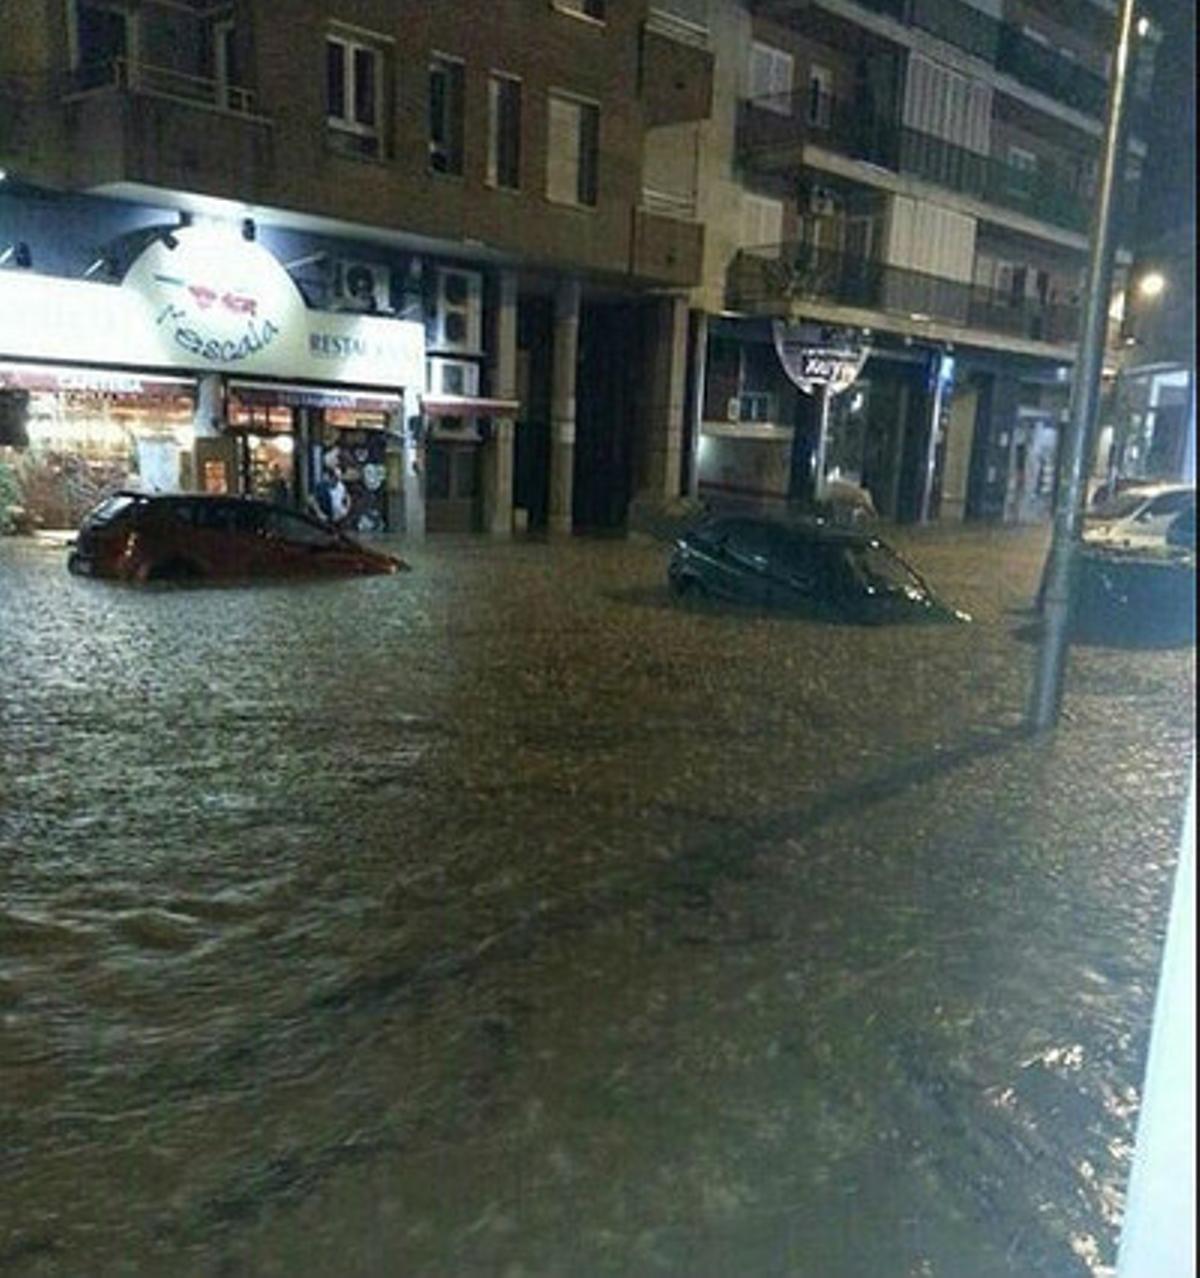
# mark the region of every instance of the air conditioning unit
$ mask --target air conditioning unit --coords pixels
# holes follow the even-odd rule
[[[482,350],[483,281],[482,273],[452,268],[438,268],[436,275],[436,286],[433,330],[428,344],[434,350],[477,353]]]
[[[427,393],[435,395],[478,397],[480,384],[480,366],[472,361],[433,357],[427,360]]]
[[[365,313],[391,314],[389,268],[377,264],[346,260],[338,260],[335,264],[333,287],[335,310]]]

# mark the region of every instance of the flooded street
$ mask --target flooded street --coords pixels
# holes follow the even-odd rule
[[[0,541],[0,1276],[366,1278],[425,1275],[855,1278],[1066,1278],[1112,1264],[1193,735],[1194,653],[1076,650],[1063,729],[1049,745],[1018,734],[1034,649],[1015,634],[1041,568],[1044,534],[953,529],[897,539],[949,599],[977,616],[963,628],[863,629],[672,605],[664,591],[664,548],[646,541],[493,544],[453,539],[404,550],[415,571],[398,577],[281,587],[134,590],[68,577],[60,550]]]

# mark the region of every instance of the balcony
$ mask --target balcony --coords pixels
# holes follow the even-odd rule
[[[713,97],[714,57],[708,46],[708,33],[706,28],[653,5],[642,31],[640,76],[641,92],[647,125],[653,127],[704,120],[711,116]]]
[[[911,321],[936,321],[962,328],[1055,344],[1072,344],[1077,338],[1079,316],[1077,306],[1021,298],[977,285],[906,269],[861,256],[813,250],[805,244],[788,243],[741,250],[730,265],[727,281],[727,302],[731,309],[757,314],[788,315],[796,303],[823,302],[867,311],[899,315]]]
[[[271,121],[253,113],[254,99],[250,90],[163,67],[122,60],[81,68],[64,102],[66,131],[75,169],[73,180],[84,187],[127,181],[252,200],[266,194],[273,174],[274,142]]]
[[[979,10],[955,0],[910,0],[908,18],[910,24],[991,64],[996,60],[1001,24]]]
[[[794,93],[744,101],[739,105],[738,152],[740,162],[749,169],[764,172],[796,171],[804,165],[804,147],[811,145],[958,192],[966,196],[1078,232],[1087,231],[1091,209],[1074,193],[1072,177],[1047,165],[1030,171],[903,126],[883,116],[871,116],[854,104],[827,97],[813,103],[807,93]]]
[[[704,226],[684,215],[684,210],[678,205],[670,212],[664,212],[661,202],[651,207],[651,200],[643,196],[643,207],[634,209],[630,272],[635,276],[667,286],[678,287],[692,287],[699,283],[703,258]]]
[[[1016,27],[1005,24],[1001,27],[996,59],[997,68],[1030,87],[1092,116],[1103,117],[1106,108],[1107,86],[1105,79],[1052,49],[1028,37]]]
[[[961,0],[855,0],[864,9],[925,32],[995,66],[1018,81],[1091,116],[1103,117],[1106,103],[1106,80],[1051,46],[1027,37],[1019,26],[998,21]],[[769,0],[765,11],[776,15],[799,6],[799,0]]]

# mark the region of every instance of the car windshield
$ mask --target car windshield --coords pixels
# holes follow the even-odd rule
[[[917,591],[923,594],[927,593],[924,583],[897,555],[879,543],[869,543],[864,545],[849,547],[846,552],[846,558],[858,579],[869,589],[888,591]]]
[[[1148,496],[1145,490],[1131,490],[1114,495],[1092,511],[1095,518],[1107,520],[1119,520],[1132,515],[1147,503]]]

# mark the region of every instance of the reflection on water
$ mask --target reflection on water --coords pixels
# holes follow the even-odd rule
[[[793,1274],[1068,1275],[1112,1256],[1188,747],[1190,653],[1081,653],[1070,730],[1050,749],[998,729],[1022,703],[1028,657],[1003,615],[1039,567],[1035,551],[1013,542],[1004,590],[967,547],[918,547],[934,580],[981,621],[958,632],[831,631],[783,619],[699,614],[661,605],[662,553],[636,544],[498,547],[452,542],[413,552],[410,576],[284,587],[138,591],[68,578],[58,550],[0,543],[0,1126],[3,1130],[0,1274]],[[1113,698],[1112,685],[1137,678],[1137,698]]]

